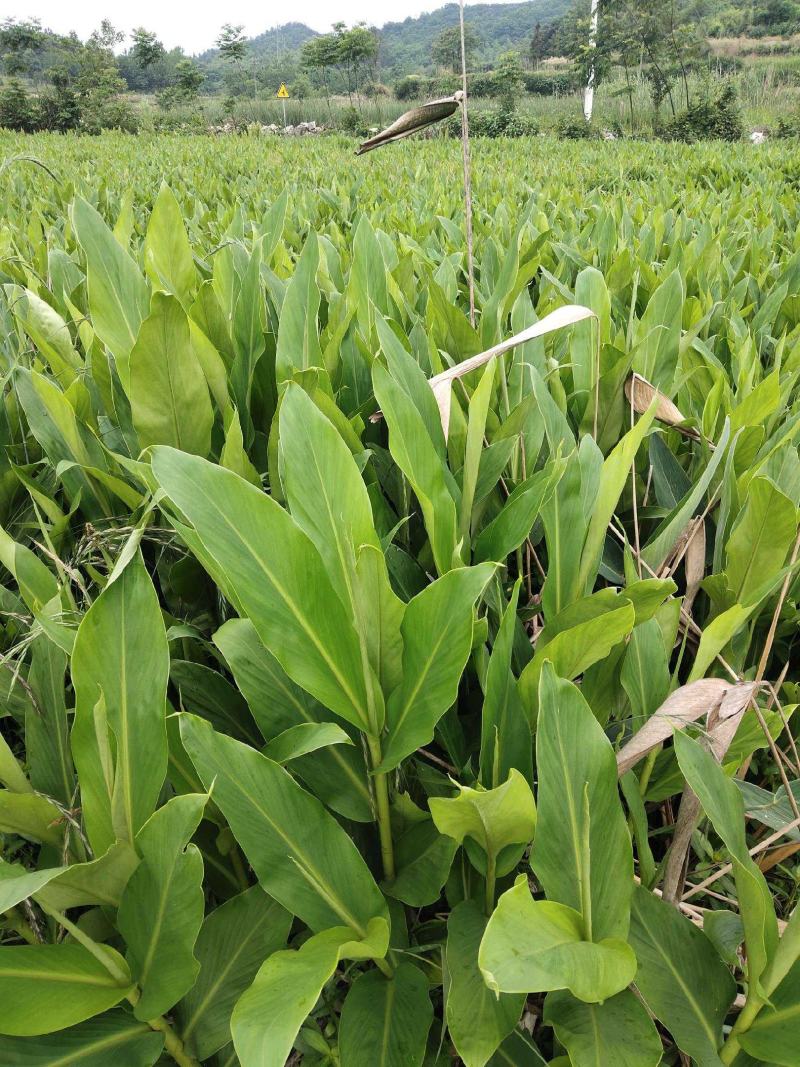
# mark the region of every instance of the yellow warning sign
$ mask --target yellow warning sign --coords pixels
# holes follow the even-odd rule
[[[280,99],[289,99],[289,93],[285,84],[286,83],[281,83],[280,87],[276,95]]]

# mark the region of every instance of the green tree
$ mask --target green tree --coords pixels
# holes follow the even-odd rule
[[[6,18],[0,25],[0,54],[6,74],[13,77],[26,72],[31,57],[40,50],[44,41],[44,34],[38,19],[20,21],[13,18]]]
[[[93,33],[80,54],[78,72],[75,85],[81,116],[81,127],[94,134],[105,128],[132,128],[134,124],[132,112],[128,104],[120,97],[126,86],[119,73],[113,51],[114,45],[121,43],[125,35],[119,31],[107,20],[103,20],[100,29]]]
[[[12,79],[0,92],[0,127],[2,127],[20,132],[30,132],[34,127],[34,112],[33,101],[21,83],[16,79]]]
[[[431,58],[434,64],[457,73],[461,70],[461,47],[460,28],[456,25],[442,30],[431,46]],[[465,23],[464,30],[465,55],[468,64],[480,45],[480,36],[471,23]]]
[[[175,87],[185,100],[192,100],[197,97],[200,87],[205,79],[205,75],[191,59],[182,59],[176,65],[175,71],[176,75]]]
[[[516,108],[517,100],[524,86],[524,72],[520,54],[515,51],[508,51],[501,55],[494,77],[495,92],[499,99],[501,110],[506,113],[512,113]]]
[[[143,71],[154,64],[165,55],[164,46],[155,33],[142,27],[138,27],[132,31],[133,48],[131,50],[131,56]]]

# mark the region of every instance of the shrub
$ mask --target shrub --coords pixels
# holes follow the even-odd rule
[[[600,131],[597,127],[583,119],[573,118],[561,120],[556,128],[556,132],[559,137],[569,140],[595,140],[600,139],[602,135]]]
[[[683,111],[661,128],[660,133],[666,140],[693,142],[703,140],[715,140],[736,141],[741,139],[744,131],[741,116],[737,105],[735,89],[732,85],[728,85],[716,101],[705,100]]]
[[[0,93],[0,126],[20,132],[31,132],[35,126],[35,112],[33,100],[19,81],[15,79],[9,82]]]

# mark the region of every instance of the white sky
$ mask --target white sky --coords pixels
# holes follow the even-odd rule
[[[288,22],[302,22],[321,32],[327,31],[333,21],[341,20],[350,24],[362,20],[378,25],[442,7],[442,0],[367,0],[288,0],[284,4],[271,0],[228,0],[223,5],[208,3],[177,3],[170,0],[139,0],[129,5],[99,0],[7,0],[3,4],[3,17],[39,18],[44,26],[60,33],[74,31],[84,40],[106,16],[120,29],[128,32],[137,25],[155,31],[169,49],[180,44],[189,54],[201,52],[212,46],[222,23],[244,24],[247,35],[254,36],[272,27]]]

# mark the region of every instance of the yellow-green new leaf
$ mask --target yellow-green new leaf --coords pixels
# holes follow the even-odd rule
[[[582,917],[578,912],[562,904],[545,900],[533,901],[525,876],[520,876],[515,886],[504,893],[490,919],[479,950],[479,965],[488,986],[497,992],[518,993],[543,992],[558,989],[568,989],[579,999],[588,1003],[599,1003],[624,989],[633,979],[637,968],[636,957],[626,942],[615,938],[592,942],[584,939]]]

